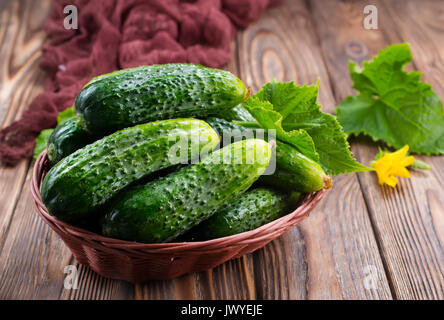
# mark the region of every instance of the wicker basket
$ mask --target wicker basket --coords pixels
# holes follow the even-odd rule
[[[46,150],[39,157],[35,163],[31,185],[31,190],[38,214],[62,239],[72,252],[76,260],[80,263],[88,266],[102,276],[132,282],[141,282],[153,279],[165,279],[177,277],[187,273],[203,271],[212,268],[229,260],[255,251],[281,235],[304,219],[324,195],[325,190],[306,195],[301,205],[293,212],[254,230],[227,237],[207,241],[197,242],[166,243],[156,244],[145,244],[109,238],[78,228],[60,221],[48,213],[41,199],[40,186],[45,174],[49,170]]]

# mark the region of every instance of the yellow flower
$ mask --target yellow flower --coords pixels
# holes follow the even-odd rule
[[[385,152],[382,157],[377,160],[372,162],[372,166],[376,171],[378,178],[379,185],[386,184],[394,188],[399,180],[395,176],[402,177],[410,177],[410,172],[405,168],[410,165],[414,162],[414,156],[406,156],[409,149],[408,144],[399,150],[392,153]]]

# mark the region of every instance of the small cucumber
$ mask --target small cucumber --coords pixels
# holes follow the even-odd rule
[[[77,150],[96,140],[84,129],[76,125],[77,119],[75,118],[71,118],[60,124],[54,130],[49,138],[47,147],[48,151],[48,157],[52,165],[56,164],[58,162],[62,159],[71,154]]]
[[[269,185],[286,191],[290,190],[302,192],[312,192],[320,190],[325,187],[329,187],[332,179],[325,173],[319,164],[300,153],[296,149],[284,142],[276,141],[276,147],[273,151],[276,161],[276,169],[274,173],[270,175],[262,175],[259,181],[265,185]],[[257,129],[246,128],[240,125],[218,118],[211,117],[206,120],[221,137],[221,143],[230,140],[237,141],[248,138],[256,137]]]
[[[134,182],[154,172],[177,164],[175,155],[170,152],[176,144],[175,140],[180,137],[180,141],[198,141],[194,143],[187,143],[181,152],[185,152],[185,158],[194,158],[204,151],[212,150],[219,142],[217,134],[210,126],[201,120],[189,119],[173,119],[144,124],[118,131],[80,149],[63,159],[50,169],[42,182],[42,200],[51,214],[66,222],[74,222],[87,216],[114,196],[120,191]]]
[[[198,65],[180,64],[151,65],[122,70],[97,77],[87,84],[78,95],[75,101],[75,109],[80,118],[80,124],[92,134],[97,135],[113,132],[120,129],[138,124],[156,120],[184,117],[204,117],[216,114],[225,109],[230,109],[243,101],[248,94],[244,84],[235,76],[227,71],[209,68]]]
[[[331,187],[331,178],[327,175],[325,173],[319,164],[305,156],[289,145],[282,142],[278,142],[276,148],[272,150],[274,151],[276,156],[276,169],[274,173],[270,175],[263,175],[259,182],[287,191],[292,190],[302,192],[314,192],[322,189]]]
[[[255,229],[278,218],[287,213],[291,210],[285,194],[277,191],[265,188],[258,188],[247,192],[234,199],[231,203],[220,210],[214,215],[197,226],[193,232],[198,240],[204,240],[218,238],[236,234]]]
[[[256,123],[256,119],[241,105],[243,104],[239,104],[231,109],[225,109],[220,112],[219,112],[217,116],[223,119],[230,121],[235,121],[250,122]]]
[[[151,243],[164,242],[174,239],[213,214],[234,197],[246,191],[258,178],[265,170],[271,157],[271,150],[265,140],[251,139],[238,142],[213,152],[198,163],[190,165],[157,180],[150,182],[143,186],[137,186],[122,193],[109,203],[104,219],[102,231],[105,236],[127,240]]]

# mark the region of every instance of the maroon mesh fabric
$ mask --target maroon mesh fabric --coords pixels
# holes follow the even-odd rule
[[[281,0],[94,0],[79,0],[74,2],[78,10],[78,30],[66,30],[63,23],[66,16],[63,12],[64,6],[73,2],[56,1],[53,5],[53,10],[45,25],[49,40],[42,48],[43,54],[40,65],[48,74],[45,86],[45,91],[36,97],[24,112],[21,119],[0,131],[0,161],[8,165],[14,165],[23,158],[31,155],[35,142],[35,138],[41,130],[55,126],[58,112],[70,107],[79,91],[92,77],[119,69],[144,65],[178,62],[197,63],[212,67],[220,67],[227,63],[230,58],[230,42],[236,31],[236,27],[245,27],[260,16],[269,5],[276,4]]]

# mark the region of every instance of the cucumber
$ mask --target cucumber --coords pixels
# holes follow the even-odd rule
[[[243,104],[240,104],[230,109],[223,110],[217,114],[218,117],[226,120],[231,121],[236,120],[234,121],[251,122],[256,123],[256,119],[241,105]]]
[[[280,217],[287,213],[292,209],[286,199],[286,194],[277,191],[265,188],[258,188],[247,192],[234,199],[234,201],[200,224],[192,231],[196,238],[200,240],[205,240],[223,237],[232,235],[255,229]]]
[[[185,158],[194,158],[205,150],[212,149],[219,143],[217,134],[210,126],[201,120],[189,119],[173,119],[144,124],[118,131],[80,149],[63,159],[51,168],[43,180],[41,194],[49,213],[66,222],[75,222],[87,216],[110,199],[125,187],[151,173],[177,164],[176,159],[171,152],[177,137],[182,141],[198,139],[198,149],[195,143],[185,145]]]
[[[234,197],[246,191],[266,169],[271,155],[271,150],[265,140],[251,139],[232,144],[214,152],[199,162],[183,168],[178,171],[141,186],[134,187],[118,195],[107,207],[103,223],[102,231],[105,236],[127,240],[150,243],[165,242],[174,239],[213,214]]]
[[[263,175],[259,182],[263,184],[275,187],[286,191],[290,190],[302,192],[314,192],[322,189],[331,187],[331,178],[326,174],[318,163],[305,156],[289,145],[283,142],[277,142],[277,146],[274,150],[276,158],[276,169],[274,173],[270,175]]]
[[[326,174],[318,163],[303,155],[290,145],[281,141],[276,141],[276,147],[273,151],[276,161],[276,169],[274,173],[270,175],[262,175],[259,182],[265,185],[269,185],[281,189],[288,191],[290,190],[302,192],[312,192],[320,190],[325,187],[330,187],[331,182],[331,178]],[[218,118],[211,117],[206,120],[221,137],[220,141],[225,143],[231,140],[237,141],[248,138],[256,137],[257,129],[252,129]],[[267,139],[265,131],[265,139]]]
[[[75,109],[80,118],[80,125],[93,134],[103,134],[113,132],[120,129],[138,124],[156,120],[184,117],[203,117],[216,114],[224,109],[230,109],[245,100],[247,93],[245,86],[238,78],[229,72],[191,64],[166,64],[162,65],[142,66],[118,71],[95,78],[86,85],[78,95],[75,101]]]
[[[75,151],[96,140],[84,129],[76,125],[77,120],[76,118],[72,118],[58,125],[49,137],[47,149],[48,149],[48,157],[52,166],[58,162],[65,157],[71,154]]]

